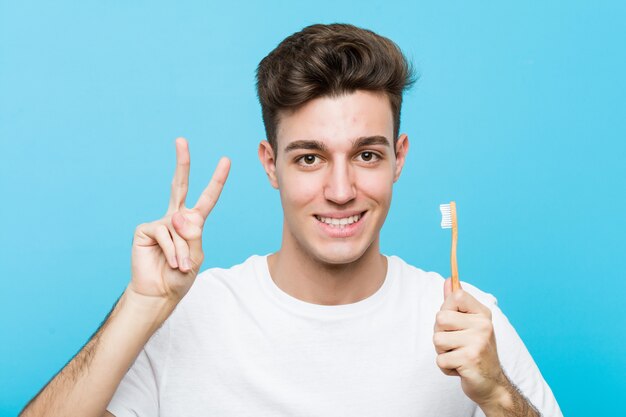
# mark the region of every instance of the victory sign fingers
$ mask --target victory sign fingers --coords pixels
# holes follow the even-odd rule
[[[185,138],[178,138],[175,143],[176,149],[176,166],[171,186],[171,193],[167,212],[164,217],[156,221],[138,226],[133,244],[131,286],[138,293],[145,295],[158,295],[174,300],[179,300],[186,293],[198,272],[204,259],[202,248],[202,240],[203,228],[207,217],[216,204],[228,176],[230,161],[224,157],[219,162],[211,180],[193,208],[188,208],[185,203],[189,186],[190,160],[189,146]]]
[[[200,266],[203,258],[201,245],[202,229],[206,219],[218,200],[227,178],[231,162],[226,158],[222,158],[218,164],[211,180],[206,188],[202,193],[196,205],[191,209],[185,208],[185,201],[188,189],[190,165],[190,156],[187,141],[183,138],[177,138],[176,143],[176,168],[172,185],[168,214],[171,214],[171,233],[176,249],[179,268],[185,272]]]

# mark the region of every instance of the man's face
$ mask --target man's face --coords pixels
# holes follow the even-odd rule
[[[277,136],[277,147],[275,156],[268,142],[261,142],[259,155],[274,187],[279,189],[284,213],[283,250],[286,244],[323,264],[343,264],[353,262],[362,257],[368,249],[378,251],[379,233],[390,207],[393,184],[399,177],[408,147],[408,138],[404,135],[400,136],[394,148],[392,111],[387,96],[381,93],[358,91],[338,97],[323,97],[310,101],[296,111],[281,113]]]

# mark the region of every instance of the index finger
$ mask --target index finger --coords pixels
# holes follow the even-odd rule
[[[175,142],[176,150],[176,167],[174,176],[171,187],[171,194],[168,212],[178,211],[183,204],[184,204],[188,189],[188,184],[190,165],[190,156],[187,141],[183,138],[177,138]]]
[[[230,160],[224,156],[219,162],[208,185],[201,194],[194,208],[196,210],[201,214],[204,219],[206,219],[216,203],[221,193],[229,173],[230,167]]]

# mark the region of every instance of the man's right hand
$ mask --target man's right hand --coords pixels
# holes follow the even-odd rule
[[[191,287],[203,260],[202,241],[202,230],[207,217],[218,199],[229,172],[230,162],[225,158],[220,160],[211,180],[193,208],[184,207],[187,192],[190,160],[187,142],[180,137],[176,142],[177,165],[172,186],[172,193],[168,210],[165,216],[160,220],[138,226],[134,236],[132,251],[132,279],[126,290],[100,329],[72,360],[54,377],[26,407],[20,415],[26,417],[57,415],[103,416],[112,414],[105,411],[123,377],[147,341]]]
[[[159,298],[173,305],[177,304],[188,291],[198,273],[204,258],[202,247],[202,231],[206,219],[218,200],[228,175],[231,163],[226,157],[220,160],[209,183],[193,208],[184,207],[188,188],[190,158],[187,141],[180,137],[176,141],[176,168],[172,184],[168,211],[164,217],[156,221],[139,225],[135,231],[132,248],[132,279],[127,290],[139,295]]]

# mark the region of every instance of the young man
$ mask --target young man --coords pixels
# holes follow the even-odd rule
[[[412,82],[409,64],[394,43],[369,31],[346,25],[313,25],[287,38],[259,64],[257,86],[268,138],[259,145],[259,157],[272,186],[279,190],[284,213],[281,250],[269,256],[254,256],[232,269],[210,269],[196,277],[204,258],[201,241],[203,225],[220,194],[229,172],[229,160],[221,160],[208,186],[192,209],[185,206],[190,161],[186,140],[176,140],[177,162],[169,209],[164,219],[138,226],[132,247],[132,280],[100,331],[27,407],[22,415],[209,416],[511,416],[561,416],[557,403],[517,334],[497,307],[494,298],[469,285],[453,293],[449,282],[379,252],[379,235],[390,206],[393,184],[400,176],[409,147],[408,136],[399,133],[402,93]]]

